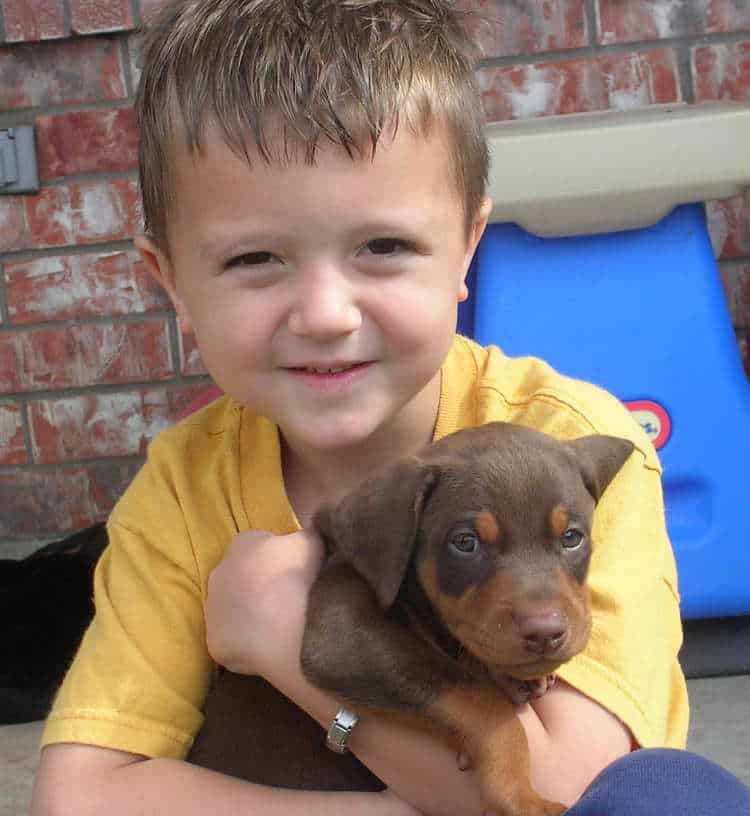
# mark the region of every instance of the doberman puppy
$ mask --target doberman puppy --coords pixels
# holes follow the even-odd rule
[[[566,808],[540,798],[530,786],[528,745],[513,705],[545,692],[556,669],[586,646],[591,624],[586,576],[591,554],[591,525],[595,504],[634,448],[628,440],[596,435],[564,443],[536,430],[507,423],[492,423],[453,434],[363,483],[336,506],[320,509],[314,522],[326,546],[325,564],[310,593],[301,659],[303,670],[310,681],[358,710],[398,712],[412,723],[417,718],[448,741],[478,776],[484,809],[506,816],[557,816]],[[260,782],[298,787],[375,790],[383,786],[349,755],[339,757],[323,749],[318,728],[319,749],[301,746],[305,755],[273,758],[265,741],[263,752],[237,740],[238,722],[245,732],[258,729],[241,708],[247,703],[259,717],[269,698],[261,680],[224,674],[209,698],[205,724],[190,760]],[[293,731],[294,707],[276,709],[277,718],[267,729]],[[307,763],[304,785],[293,779],[301,762]],[[315,730],[306,725],[302,736],[290,742],[309,741]],[[267,766],[282,764],[285,774]]]

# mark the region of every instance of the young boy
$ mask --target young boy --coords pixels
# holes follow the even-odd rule
[[[558,376],[539,360],[512,360],[454,335],[457,304],[467,296],[465,275],[490,211],[484,195],[487,155],[468,51],[457,14],[446,0],[196,0],[171,4],[150,27],[137,103],[141,138],[140,167],[146,230],[136,243],[148,267],[171,295],[183,331],[194,333],[206,366],[226,396],[167,432],[151,445],[148,461],[111,515],[108,547],[96,575],[96,615],[49,716],[32,810],[34,814],[273,813],[451,814],[479,812],[473,774],[459,772],[454,755],[427,737],[363,715],[349,746],[388,785],[385,794],[317,793],[271,789],[233,779],[182,762],[201,723],[201,708],[216,661],[237,672],[261,675],[327,727],[340,704],[305,682],[298,659],[307,593],[321,561],[320,543],[307,526],[317,506],[342,496],[369,473],[458,428],[499,419],[531,425],[565,439],[598,432],[630,437],[637,448],[606,493],[597,511],[591,582],[595,625],[588,650],[560,671],[561,681],[543,698],[519,710],[529,739],[534,786],[550,799],[573,803],[601,770],[636,746],[684,746],[687,726],[686,690],[676,657],[681,640],[674,560],[665,534],[658,462],[648,442],[616,400],[593,387]]]

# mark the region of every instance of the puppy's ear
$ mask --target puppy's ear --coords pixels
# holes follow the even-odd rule
[[[404,577],[415,546],[423,507],[439,478],[439,469],[413,457],[366,481],[334,507],[324,507],[315,515],[314,524],[324,541],[328,554],[337,553],[352,565],[373,588],[382,607],[387,608],[393,604]]]
[[[633,451],[634,446],[631,441],[617,437],[601,435],[590,435],[566,443],[573,452],[578,462],[586,488],[596,501],[600,499],[606,488]]]

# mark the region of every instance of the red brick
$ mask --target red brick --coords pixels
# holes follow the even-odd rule
[[[163,320],[150,320],[118,323],[114,325],[101,324],[38,328],[26,331],[0,333],[0,393],[9,393],[166,379],[172,372],[170,359],[167,323]]]
[[[21,409],[18,405],[10,404],[0,404],[0,465],[6,465],[23,464],[27,462],[27,454],[25,444]]]
[[[750,264],[725,263],[720,264],[721,276],[725,291],[730,312],[734,326],[738,329],[750,330]]]
[[[147,271],[136,251],[122,251],[70,256],[54,256],[6,263],[5,270],[8,311],[11,321],[18,324],[110,315],[118,315],[169,309],[171,305],[168,297]]]
[[[140,81],[142,65],[141,54],[141,44],[140,39],[136,34],[132,34],[127,37],[132,86],[137,87]],[[168,0],[140,0],[140,16],[142,21],[147,23],[167,4]]]
[[[0,202],[0,236],[5,231],[9,235],[4,250],[40,249],[131,238],[139,230],[139,193],[136,179],[123,178],[106,181],[85,182],[44,188],[35,196],[12,197]],[[20,199],[24,208],[23,223],[19,225],[16,201]],[[3,229],[4,220],[8,226]]]
[[[181,373],[188,376],[193,375],[202,375],[207,373],[194,337],[194,335],[187,335],[180,332],[180,353]]]
[[[91,34],[130,30],[134,25],[129,0],[69,0],[71,12],[72,29],[77,34]]]
[[[599,42],[605,44],[733,32],[750,29],[750,6],[745,2],[734,0],[626,0],[599,0],[597,17]]]
[[[719,100],[750,101],[750,42],[728,44],[718,44],[693,48],[692,54],[692,70],[696,102]]]
[[[81,173],[129,170],[137,167],[137,135],[133,108],[79,111],[54,115],[41,116],[36,119],[37,137],[37,149],[40,177],[45,180],[57,177]]]
[[[9,109],[121,99],[127,95],[118,40],[103,38],[85,38],[52,44],[48,43],[32,46],[24,45],[0,49],[0,109]]]
[[[472,39],[480,48],[484,57],[497,57],[582,47],[588,44],[586,24],[585,5],[583,0],[532,0],[522,3],[509,3],[505,0],[459,0],[458,7],[468,12],[465,22],[465,26]]]
[[[24,245],[27,239],[27,229],[24,204],[25,198],[18,196],[1,196],[0,201],[0,252],[8,251],[15,247]]]
[[[0,537],[8,539],[56,536],[77,530],[107,518],[116,501],[136,474],[139,464],[132,462],[101,463],[87,465],[0,472],[0,492],[4,509],[0,516]]]
[[[60,38],[67,36],[67,29],[65,24],[62,0],[0,0],[5,30],[5,41],[10,43],[30,41],[36,41]]]
[[[128,49],[128,57],[130,68],[132,85],[135,89],[139,85],[142,71],[142,62],[139,37],[135,34],[132,34],[127,37]]]
[[[175,388],[79,396],[54,400],[32,401],[29,406],[29,413],[34,461],[43,464],[58,463],[67,461],[143,454],[149,442],[160,432],[174,423],[189,404],[206,388],[202,384]]]
[[[708,201],[706,207],[709,227],[714,248],[718,256],[723,259],[732,259],[750,255],[750,189],[744,194],[720,201]]]
[[[140,0],[140,6],[141,18],[145,21],[147,21],[161,9],[166,5],[167,0]]]
[[[580,58],[556,62],[485,69],[478,71],[477,77],[488,119],[502,120],[610,109],[627,109],[652,104],[672,103],[681,100],[677,65],[673,49],[659,49],[636,53],[618,53],[592,58]]]

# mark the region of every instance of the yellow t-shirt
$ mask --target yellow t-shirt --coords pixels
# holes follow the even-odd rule
[[[150,446],[148,460],[114,510],[109,523],[110,544],[101,559],[95,575],[96,614],[58,694],[43,735],[43,744],[66,742],[93,744],[150,756],[185,757],[202,722],[201,708],[214,667],[206,650],[203,605],[209,575],[238,531],[255,528],[283,535],[299,528],[284,491],[277,426],[224,397],[160,435]],[[587,650],[559,670],[559,676],[626,722],[640,746],[685,747],[688,719],[687,691],[677,658],[681,637],[675,563],[665,529],[659,466],[653,447],[619,401],[596,387],[561,376],[536,358],[508,358],[496,348],[483,348],[458,336],[442,368],[441,396],[435,439],[464,427],[500,420],[532,426],[564,440],[600,432],[630,438],[637,448],[606,491],[595,512],[590,580],[594,626]]]

